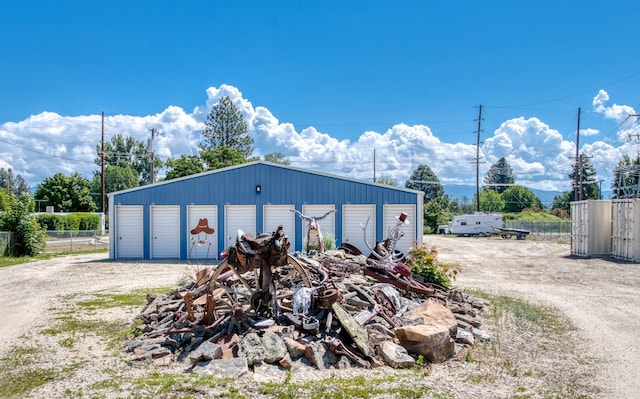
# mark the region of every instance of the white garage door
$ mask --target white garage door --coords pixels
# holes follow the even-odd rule
[[[168,258],[180,258],[180,207],[177,205],[151,205],[151,259]]]
[[[302,209],[302,213],[306,216],[317,218],[324,216],[328,212],[335,210],[335,206],[332,204],[320,205],[316,204],[312,205],[308,204],[309,205],[303,205]],[[335,211],[317,222],[324,237],[331,236],[335,242]],[[306,233],[307,223],[303,222],[303,232],[302,230],[303,240]]]
[[[295,236],[295,220],[296,214],[291,211],[295,209],[293,205],[265,205],[263,209],[263,214],[264,216],[263,221],[264,233],[271,233],[277,230],[278,225],[282,225],[284,230],[284,234],[289,237],[289,241],[292,245],[289,251],[294,252],[293,244]]]
[[[370,253],[364,239],[362,225],[367,224],[367,218],[369,218],[366,231],[366,236],[368,241],[371,246],[375,245],[376,238],[375,233],[376,226],[375,209],[375,204],[367,205],[343,205],[343,227],[342,242],[346,242],[356,247],[367,257]]]
[[[218,230],[217,205],[189,205],[187,208],[187,215],[188,221],[186,234],[187,234],[188,251],[187,255],[189,260],[195,263],[205,264],[211,260],[218,259]],[[213,233],[208,233],[209,229],[213,229]]]
[[[403,252],[407,256],[409,247],[413,245],[416,240],[416,207],[412,204],[385,204],[383,210],[384,217],[383,232],[385,238],[389,235],[389,230],[397,225],[398,221],[397,216],[404,212],[408,215],[407,218],[410,224],[400,224],[400,230],[404,235],[396,242],[396,249]]]
[[[143,206],[130,206],[118,205],[116,208],[116,228],[117,232],[116,237],[116,258],[143,258]]]
[[[249,233],[256,237],[256,207],[253,205],[225,205],[225,248],[235,244],[238,229],[242,229],[245,233]]]

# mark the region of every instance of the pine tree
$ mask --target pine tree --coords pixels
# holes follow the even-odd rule
[[[510,165],[504,157],[502,157],[497,162],[492,165],[483,180],[485,186],[496,191],[501,194],[511,185],[515,184],[515,177],[512,169]]]
[[[425,193],[424,202],[426,203],[432,199],[445,200],[444,190],[437,177],[428,165],[419,165],[417,169],[412,174],[405,184],[406,188],[423,191]],[[448,206],[448,202],[442,205]]]
[[[573,169],[569,176],[574,185],[574,191],[573,200],[600,199],[601,195],[597,177],[595,169],[589,158],[584,155],[584,153],[581,153],[576,164],[574,164]],[[576,191],[578,191],[578,195],[576,199]],[[577,186],[579,190],[575,190]]]
[[[226,95],[217,104],[213,105],[211,110],[207,117],[203,131],[204,140],[200,145],[201,152],[213,150],[219,147],[228,147],[238,152],[245,158],[249,158],[253,151],[253,139],[248,135],[247,126],[240,111],[235,106],[231,99]]]

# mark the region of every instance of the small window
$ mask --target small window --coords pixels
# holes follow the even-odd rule
[[[466,226],[467,224],[467,222],[465,221],[461,221],[460,224],[462,226]]]
[[[480,221],[476,221],[476,225],[480,225],[482,223]]]

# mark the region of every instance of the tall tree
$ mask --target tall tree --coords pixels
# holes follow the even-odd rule
[[[496,163],[492,164],[483,181],[484,184],[487,188],[492,189],[500,193],[504,192],[507,188],[515,183],[515,177],[512,169],[510,165],[504,157],[501,157]]]
[[[574,195],[574,191],[564,191],[560,194],[555,196],[552,203],[551,207],[551,211],[560,210],[555,212],[562,214],[570,212],[570,203],[573,199]]]
[[[93,212],[97,208],[90,195],[90,185],[89,181],[76,172],[69,176],[59,173],[55,174],[54,176],[45,178],[37,187],[34,196],[35,199],[44,201],[46,205],[54,206],[56,211],[67,212]]]
[[[105,165],[117,166],[122,168],[129,167],[136,171],[138,183],[138,185],[144,185],[150,183],[151,156],[144,142],[136,140],[130,136],[125,136],[121,134],[117,134],[110,139],[112,140],[105,142],[104,151]],[[101,144],[97,144],[96,149],[97,156],[94,161],[98,166],[101,166]],[[159,157],[154,156],[154,170],[160,170],[164,164]]]
[[[182,155],[177,158],[171,158],[166,161],[166,165],[169,169],[165,175],[165,180],[169,180],[202,172],[204,171],[203,161],[197,157],[192,155]]]
[[[123,167],[112,165],[107,165],[105,168],[105,176],[104,180],[105,190],[105,194],[123,190],[130,188],[136,187],[139,185],[137,172],[129,167]],[[92,199],[98,211],[101,207],[101,188],[102,190],[100,173],[95,172],[92,180],[90,184],[90,190]],[[105,209],[109,205],[105,202]],[[107,209],[103,210],[107,213]]]
[[[23,178],[20,174],[14,175],[13,170],[10,168],[6,170],[4,168],[0,168],[0,187],[5,188],[9,192],[14,194],[18,196],[24,193],[30,193],[30,188]]]
[[[637,195],[640,188],[640,154],[633,160],[627,154],[618,162],[617,166],[614,170],[614,176],[611,185],[613,198],[624,198]]]
[[[203,131],[204,140],[200,145],[200,149],[205,151],[221,147],[228,147],[239,152],[244,158],[249,158],[253,151],[253,140],[249,135],[247,131],[247,125],[241,113],[235,106],[232,100],[228,96],[224,96],[217,104],[213,105],[211,110],[207,117]]]
[[[520,212],[526,208],[533,208],[542,209],[542,202],[530,189],[519,185],[515,185],[510,187],[501,194],[504,204],[503,212]]]
[[[480,211],[485,212],[502,212],[505,206],[505,202],[502,195],[496,191],[498,190],[490,189],[480,191]]]
[[[599,199],[601,198],[599,184],[594,166],[591,162],[590,158],[581,153],[578,158],[578,162],[573,165],[573,169],[569,176],[574,185],[574,193],[573,200]],[[579,196],[577,199],[575,193],[575,188],[577,184]]]
[[[226,146],[220,146],[212,149],[200,151],[201,157],[204,161],[206,166],[206,170],[213,170],[231,166],[241,164],[247,162],[246,158],[239,150]]]
[[[269,162],[276,163],[284,165],[290,165],[290,162],[288,158],[283,154],[279,152],[274,152],[263,155],[264,160]]]
[[[406,188],[422,191],[426,194],[424,200],[425,203],[432,199],[437,199],[444,200],[445,196],[443,187],[440,183],[438,178],[429,166],[421,164],[412,174],[405,184]],[[442,205],[448,206],[448,202]]]
[[[376,181],[376,183],[389,185],[390,186],[398,186],[398,184],[396,180],[390,177],[386,176],[382,175],[384,176],[380,176]]]

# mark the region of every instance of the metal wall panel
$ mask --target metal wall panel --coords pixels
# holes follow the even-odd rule
[[[224,248],[227,248],[235,244],[237,236],[238,230],[241,230],[245,233],[249,233],[256,237],[256,207],[253,205],[225,205],[225,220],[224,224],[225,228],[224,234],[225,240]]]
[[[115,207],[116,216],[114,229],[116,237],[115,242],[116,258],[143,258],[143,206],[131,205],[124,206],[120,205]]]
[[[640,262],[640,199],[620,199],[612,201],[612,241],[611,256],[618,259],[626,260],[636,262]]]
[[[322,219],[317,221],[321,232],[324,237],[329,236],[333,238],[335,247],[340,244],[335,242],[336,234],[336,212],[335,205],[331,204],[304,204],[302,208],[302,213],[306,216],[317,218],[324,216],[328,212],[335,211]],[[296,239],[299,239],[303,248],[306,237],[308,223],[301,221],[297,221],[297,225],[301,225],[300,233],[298,234]]]
[[[180,206],[176,205],[153,205],[150,207],[151,215],[151,259],[172,258],[180,258]]]
[[[263,226],[263,232],[268,233],[275,232],[280,224],[283,226],[284,232],[288,237],[291,244],[289,251],[294,253],[294,240],[296,236],[295,223],[295,213],[291,211],[294,209],[294,205],[265,205],[263,211],[264,219]]]
[[[571,203],[572,230],[571,253],[578,256],[598,256],[609,255],[611,251],[611,201],[607,200],[586,200],[584,201],[576,201]]]
[[[409,248],[417,242],[414,225],[416,222],[416,210],[414,204],[384,204],[383,228],[386,233],[385,237],[389,236],[389,231],[398,224],[398,217],[403,211],[408,215],[407,219],[410,224],[404,224],[400,225],[400,230],[404,235],[396,242],[396,249],[403,252],[404,254],[408,254]],[[419,243],[422,244],[422,236]]]
[[[343,216],[342,223],[344,232],[342,242],[348,243],[358,248],[367,257],[370,253],[367,244],[367,240],[370,246],[374,246],[376,241],[375,235],[376,223],[376,208],[375,204],[359,205],[348,204],[343,206]],[[362,227],[366,225],[366,242],[365,240]]]
[[[378,220],[383,219],[383,204],[415,204],[417,211],[416,219],[422,221],[423,192],[325,174],[266,162],[259,161],[144,186],[109,194],[109,201],[115,205],[141,205],[145,208],[144,217],[148,217],[148,208],[152,205],[181,205],[183,214],[180,232],[187,228],[186,207],[191,204],[218,205],[218,248],[223,249],[228,245],[230,236],[235,241],[235,230],[228,233],[224,210],[226,206],[255,206],[254,219],[250,233],[265,231],[265,219],[263,214],[265,205],[292,205],[300,211],[304,206],[322,204],[333,205],[336,210],[334,232],[337,244],[343,241],[343,204],[375,204],[375,215]],[[369,239],[373,242],[382,240],[387,233],[379,223]],[[302,250],[301,229],[296,231],[295,250]],[[188,242],[182,234],[182,253],[185,258],[188,252]],[[414,223],[415,233],[417,237],[422,235],[422,223]],[[145,256],[150,255],[148,236],[145,240]],[[150,234],[147,223],[144,234]],[[295,225],[302,227],[298,220]]]
[[[187,208],[187,215],[188,221],[186,231],[187,242],[189,247],[187,256],[190,261],[197,264],[208,264],[212,260],[218,260],[218,236],[219,232],[218,223],[218,207],[215,205],[189,205]],[[200,223],[202,219],[206,219],[207,225],[215,231],[211,234],[202,233],[192,234],[191,231]]]

